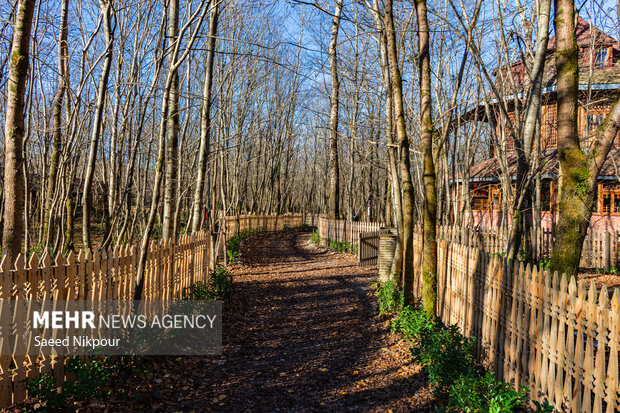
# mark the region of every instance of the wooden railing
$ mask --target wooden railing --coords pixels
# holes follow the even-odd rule
[[[574,412],[614,412],[620,409],[619,376],[620,328],[620,293],[617,288],[611,297],[604,285],[598,292],[593,282],[588,287],[585,282],[546,272],[518,263],[513,267],[504,259],[477,249],[442,240],[438,245],[438,314],[446,324],[458,324],[464,335],[477,338],[477,356],[503,380],[516,386],[528,386],[532,400],[548,400],[557,411]],[[414,291],[419,298],[422,294],[421,259],[421,236],[415,236],[415,274]]]
[[[381,223],[373,222],[362,222],[342,220],[331,220],[321,216],[318,220],[318,233],[321,239],[330,240],[340,242],[345,242],[359,248],[359,234],[362,232],[366,232],[379,231],[382,225]]]
[[[439,239],[447,240],[483,250],[490,253],[505,254],[510,234],[510,229],[486,228],[476,228],[449,226],[440,226],[438,230]],[[620,232],[594,231],[590,230],[587,234],[582,251],[580,266],[588,268],[598,268],[608,271],[613,267],[620,268]],[[550,258],[555,237],[555,233],[549,229],[538,231],[535,237],[536,242],[532,244],[534,259]]]
[[[82,251],[77,254],[71,253],[67,256],[59,255],[53,259],[48,254],[39,259],[35,254],[27,262],[20,255],[12,268],[5,258],[0,264],[0,300],[31,300],[35,299],[70,300],[132,300],[135,292],[135,276],[139,254],[138,245],[127,245],[104,250]],[[312,222],[312,216],[299,214],[280,216],[250,216],[228,217],[218,221],[212,234],[203,231],[191,236],[185,235],[173,240],[153,240],[149,247],[144,277],[143,300],[168,300],[181,299],[185,288],[197,282],[208,282],[211,271],[217,263],[226,262],[226,245],[228,238],[239,230],[265,228],[269,230],[282,230],[285,226],[294,227],[303,224],[305,220]],[[44,357],[37,354],[18,356],[11,352],[8,339],[1,340],[0,373],[0,409],[22,401],[26,396],[25,379],[33,379],[45,373],[53,375],[59,384],[65,379],[65,362],[67,358],[63,356]],[[4,335],[11,333],[3,331]]]
[[[285,214],[281,215],[250,215],[228,216],[221,218],[219,222],[225,224],[227,236],[235,235],[242,231],[251,230],[282,231],[285,227],[292,228],[299,227],[304,224],[312,226],[314,221],[314,214]]]

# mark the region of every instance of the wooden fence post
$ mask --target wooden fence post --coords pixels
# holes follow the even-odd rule
[[[611,240],[611,234],[606,231],[603,234],[602,245],[602,249],[603,267],[606,272],[609,272],[611,267],[611,256],[610,252]]]

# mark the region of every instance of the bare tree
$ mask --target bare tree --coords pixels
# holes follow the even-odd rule
[[[93,178],[94,178],[99,141],[102,133],[104,112],[106,104],[106,97],[109,77],[113,56],[113,50],[114,34],[112,24],[113,13],[111,0],[99,0],[103,21],[104,33],[106,41],[106,49],[97,92],[97,99],[89,148],[86,173],[84,179],[82,199],[82,209],[83,217],[82,228],[84,249],[89,249],[92,247],[91,234],[91,215],[92,209],[91,198]]]
[[[402,80],[396,44],[396,36],[393,17],[392,0],[385,0],[385,23],[388,47],[388,54],[390,63],[394,108],[394,115],[396,122],[396,130],[399,141],[400,163],[400,175],[402,188],[403,230],[402,242],[403,246],[403,280],[404,300],[406,305],[412,304],[414,299],[413,290],[414,275],[413,270],[413,233],[414,219],[413,215],[414,203],[413,187],[411,177],[411,167],[409,151],[409,142],[405,122]]]
[[[35,2],[34,0],[20,0],[17,6],[12,42],[6,103],[5,132],[5,160],[3,193],[4,199],[2,250],[8,262],[12,264],[20,253],[22,246],[24,223],[24,187],[23,164],[24,116],[24,99],[28,74],[30,39]]]
[[[337,41],[343,5],[343,0],[336,0],[335,11],[334,11],[329,48],[329,53],[331,80],[330,118],[329,159],[329,214],[331,219],[338,219],[340,216],[340,180],[339,159],[338,136],[339,98],[339,90],[340,86],[338,72]]]

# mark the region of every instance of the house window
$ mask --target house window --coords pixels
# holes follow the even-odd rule
[[[489,205],[489,185],[484,185],[474,184],[472,188],[472,201],[471,205],[473,210],[481,211],[482,210],[487,210]]]
[[[541,133],[541,149],[544,150],[549,149],[553,149],[557,147],[557,107],[554,105],[550,105],[544,113],[542,118]]]
[[[611,64],[611,59],[609,59],[610,54],[609,52],[609,48],[607,47],[597,47],[595,51],[594,60],[594,66],[597,67],[603,67],[610,66]]]
[[[550,180],[542,180],[541,185],[541,209],[543,212],[547,212],[551,211],[552,204],[553,190]]]
[[[595,112],[593,113],[589,113],[587,116],[587,129],[589,133],[594,133],[599,125],[600,124],[604,121],[606,114],[599,112]]]
[[[599,185],[599,212],[604,213],[620,214],[620,183],[605,183]]]

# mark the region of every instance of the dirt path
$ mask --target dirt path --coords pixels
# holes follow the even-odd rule
[[[131,407],[164,411],[280,412],[407,411],[428,411],[431,401],[427,384],[418,366],[411,363],[407,345],[389,333],[387,323],[378,319],[375,299],[370,285],[375,276],[372,269],[358,267],[353,257],[314,248],[309,242],[309,234],[267,234],[247,240],[242,251],[243,265],[233,266],[235,289],[231,304],[225,304],[223,356],[172,358],[160,360],[149,381],[136,386],[143,399]]]

